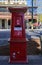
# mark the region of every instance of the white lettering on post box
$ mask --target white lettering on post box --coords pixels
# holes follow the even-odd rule
[[[13,29],[18,31],[23,29],[20,27],[13,27],[15,28]]]

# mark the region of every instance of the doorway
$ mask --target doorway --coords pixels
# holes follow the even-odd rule
[[[2,19],[2,29],[5,29],[5,21],[6,20]]]

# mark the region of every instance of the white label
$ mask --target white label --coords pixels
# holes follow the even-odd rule
[[[21,30],[23,29],[20,27],[14,27],[14,30],[18,30],[16,31]]]

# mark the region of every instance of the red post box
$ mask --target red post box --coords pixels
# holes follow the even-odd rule
[[[9,9],[12,14],[12,19],[11,28],[11,32],[10,45],[10,62],[13,63],[17,62],[18,64],[18,62],[21,63],[19,62],[23,63],[21,62],[26,63],[27,62],[27,58],[26,45],[26,41],[25,28],[24,18],[24,14],[27,10],[27,7],[23,7],[21,8],[9,8]]]

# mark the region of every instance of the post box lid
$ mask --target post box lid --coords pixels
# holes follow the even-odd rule
[[[25,13],[27,11],[28,7],[27,6],[25,7],[9,7],[9,11],[12,12],[24,12]]]

